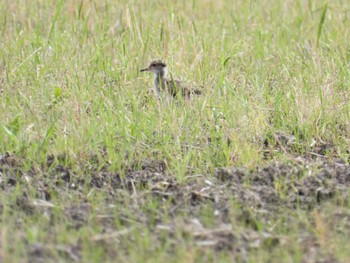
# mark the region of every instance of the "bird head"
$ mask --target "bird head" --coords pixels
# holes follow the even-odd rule
[[[164,74],[166,70],[166,65],[163,61],[159,60],[153,60],[148,67],[140,70],[140,72],[142,72],[149,71],[154,73],[155,74]]]

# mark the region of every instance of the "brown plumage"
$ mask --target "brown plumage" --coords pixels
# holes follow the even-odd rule
[[[167,71],[167,67],[165,63],[160,60],[153,60],[147,68],[142,69],[141,72],[149,71],[154,73],[155,78],[154,79],[154,87],[156,92],[159,98],[161,95],[161,91],[165,91],[173,97],[180,95],[187,99],[191,98],[191,96],[195,94],[200,96],[201,92],[199,89],[192,89],[189,87],[184,85],[181,81],[173,79],[166,78]]]

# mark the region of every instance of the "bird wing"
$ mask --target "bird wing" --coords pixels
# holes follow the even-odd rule
[[[170,93],[173,97],[177,96],[179,93],[186,98],[190,98],[193,94],[200,95],[201,93],[202,92],[198,89],[193,89],[186,85],[184,85],[182,81],[175,79],[164,79],[166,91]]]
[[[168,93],[175,97],[183,88],[183,85],[181,81],[180,80],[172,79],[165,79],[164,81],[165,83],[164,87]]]

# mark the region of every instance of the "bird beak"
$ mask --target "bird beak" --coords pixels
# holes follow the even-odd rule
[[[140,72],[143,72],[151,70],[148,68],[143,68],[145,69],[141,69]]]

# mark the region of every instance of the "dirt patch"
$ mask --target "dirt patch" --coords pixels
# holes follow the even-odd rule
[[[271,132],[264,137],[260,140],[261,144],[261,151],[265,159],[268,160],[273,159],[273,156],[278,152],[291,157],[291,159],[298,159],[304,162],[313,162],[325,159],[326,158],[330,158],[334,160],[338,157],[338,147],[331,142],[318,141],[313,139],[309,140],[311,141],[306,140],[302,134],[295,135],[293,134],[288,134],[284,132]]]
[[[215,177],[221,181],[227,183],[234,193],[237,199],[247,204],[266,208],[272,205],[275,207],[279,205],[296,207],[297,206],[301,208],[310,209],[323,202],[331,199],[336,196],[346,200],[347,190],[350,185],[350,167],[342,162],[325,162],[314,164],[313,168],[298,165],[300,164],[280,164],[276,163],[262,168],[258,168],[256,172],[249,172],[245,170],[234,168],[221,168],[216,171]]]
[[[79,246],[71,245],[61,245],[53,246],[44,244],[36,243],[28,246],[28,251],[29,257],[31,262],[47,262],[55,256],[55,254],[59,254],[61,258],[66,260],[69,262],[80,262],[80,248]]]
[[[49,169],[38,174],[32,169],[26,172],[21,165],[21,159],[13,155],[5,154],[0,157],[0,186],[4,191],[12,189],[18,184],[30,185],[38,191],[37,198],[50,201],[52,193],[56,191],[76,191],[82,194],[84,187],[103,189],[113,194],[119,189],[123,190],[132,195],[140,194],[144,191],[151,192],[153,196],[162,199],[176,198],[177,203],[186,202],[193,206],[207,202],[220,203],[229,199],[233,199],[245,205],[268,209],[271,205],[275,207],[282,206],[296,207],[310,209],[323,202],[331,199],[338,198],[346,200],[347,191],[350,184],[350,167],[345,162],[338,160],[331,162],[320,162],[303,164],[297,163],[273,163],[264,167],[259,167],[254,171],[249,171],[244,168],[234,167],[218,168],[213,175],[205,175],[189,176],[186,181],[179,182],[167,171],[165,162],[152,160],[145,160],[140,163],[131,165],[126,171],[124,178],[117,173],[109,172],[108,165],[104,166],[98,171],[93,170],[83,178],[75,174],[72,168],[59,164],[52,168],[54,157],[48,157]]]
[[[180,182],[168,172],[165,162],[147,159],[130,165],[125,171],[125,176],[110,171],[108,164],[86,170],[83,177],[72,168],[51,156],[47,160],[47,164],[25,170],[21,159],[12,154],[3,154],[0,159],[0,187],[6,193],[11,193],[19,186],[26,190],[16,195],[15,202],[10,204],[13,208],[30,216],[46,216],[53,225],[64,220],[68,228],[77,230],[90,226],[98,226],[101,232],[92,236],[90,242],[102,246],[108,255],[117,255],[116,242],[122,244],[133,242],[133,235],[146,230],[152,233],[153,247],[161,246],[165,233],[167,240],[190,239],[199,248],[231,252],[244,261],[248,252],[261,248],[271,249],[284,246],[290,241],[272,230],[261,230],[261,225],[269,225],[270,220],[277,220],[282,215],[287,224],[295,220],[293,214],[299,210],[307,212],[326,207],[328,203],[347,203],[350,184],[350,166],[341,160],[309,162],[272,163],[264,167],[258,167],[253,171],[240,167],[217,168],[214,174],[200,175],[190,175]],[[53,255],[58,255],[71,261],[79,261],[81,250],[79,242],[67,244],[58,243],[54,245],[32,244],[27,241],[29,258],[38,262]],[[346,211],[337,211],[328,219],[349,229],[348,221],[349,216]],[[306,236],[300,236],[300,241],[314,245],[304,253],[312,255],[321,248],[314,239],[314,234],[308,232]],[[104,198],[97,205],[93,197],[95,193],[104,194]],[[57,207],[63,212],[58,219],[54,211]],[[333,258],[327,253],[322,255],[323,259]],[[234,227],[236,221],[245,228]],[[3,205],[0,201],[0,213],[3,209]],[[319,257],[314,255],[316,261]],[[303,227],[307,231],[307,226]]]

